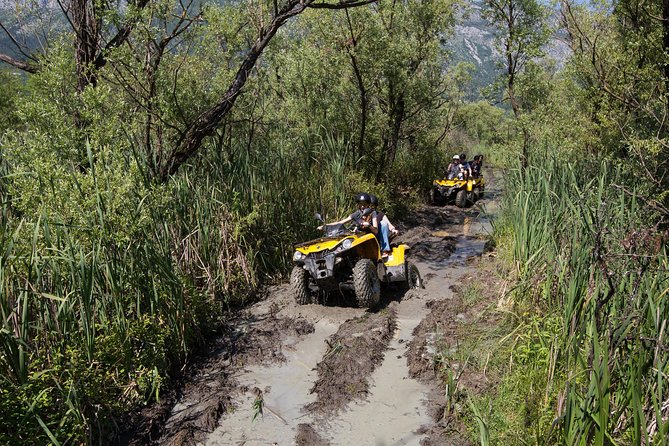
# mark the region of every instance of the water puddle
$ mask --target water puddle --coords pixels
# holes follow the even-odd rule
[[[457,238],[456,250],[447,258],[438,263],[439,268],[454,266],[464,266],[470,258],[480,255],[484,250],[486,240],[482,238],[461,236]]]
[[[451,237],[457,235],[457,233],[450,231],[443,230],[440,230],[431,232],[432,237],[438,237],[442,238],[447,237]]]

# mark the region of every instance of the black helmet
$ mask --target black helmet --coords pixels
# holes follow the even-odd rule
[[[371,199],[370,200],[370,195],[366,193],[361,193],[356,196],[356,203],[367,202],[365,203],[370,203]]]
[[[465,153],[461,153],[460,156],[460,161],[466,160],[466,155]]]
[[[369,195],[370,199],[370,204],[374,206],[377,206],[379,201],[377,196],[371,194]]]

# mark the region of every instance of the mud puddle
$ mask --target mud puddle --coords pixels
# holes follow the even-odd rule
[[[366,400],[350,404],[346,411],[335,420],[326,424],[319,429],[323,438],[328,438],[331,445],[418,445],[422,437],[417,431],[424,424],[429,423],[430,419],[425,403],[425,399],[430,389],[416,380],[410,378],[405,355],[408,343],[414,329],[428,312],[423,300],[412,299],[400,303],[397,307],[396,329],[383,361],[371,376],[372,385]]]
[[[315,366],[325,353],[327,346],[325,340],[335,333],[339,324],[327,319],[322,319],[314,325],[314,334],[301,340],[288,339],[284,346],[283,353],[287,361],[279,366],[251,367],[236,378],[246,391],[236,403],[235,411],[222,418],[219,425],[204,444],[209,445],[276,444],[292,444],[296,425],[305,421],[306,414],[301,409],[316,399],[309,391],[317,376]]]
[[[437,269],[454,266],[465,266],[468,260],[483,253],[486,242],[486,240],[479,237],[461,236],[456,238],[456,248],[449,257],[431,266],[431,269]]]

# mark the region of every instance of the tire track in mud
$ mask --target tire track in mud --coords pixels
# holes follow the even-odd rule
[[[235,409],[224,414],[217,428],[206,438],[205,445],[253,444],[329,444],[319,432],[315,421],[337,412],[353,399],[364,399],[367,394],[369,376],[383,356],[395,328],[395,317],[394,302],[385,309],[375,313],[355,308],[328,307],[316,305],[297,306],[293,303],[289,287],[281,287],[273,293],[279,301],[284,317],[304,317],[313,321],[315,332],[294,342],[289,338],[284,342],[283,353],[287,359],[284,363],[265,366],[249,367],[236,378],[242,386],[242,392],[233,402]],[[260,394],[264,410],[260,414],[253,406]]]
[[[423,409],[423,396],[429,389],[417,381],[407,377],[408,372],[404,352],[407,346],[406,341],[411,335],[412,330],[420,321],[424,314],[422,310],[423,302],[417,298],[396,303],[396,326],[382,362],[369,377],[370,388],[364,400],[358,400],[347,406],[346,410],[332,420],[319,420],[318,428],[332,445],[343,445],[404,444],[417,443],[420,435],[415,432],[423,423],[429,422],[429,417]]]
[[[326,317],[314,323],[314,331],[311,335],[297,339],[287,339],[282,350],[287,359],[283,364],[275,364],[257,365],[241,371],[237,378],[242,390],[234,402],[234,410],[228,412],[220,421],[217,428],[210,434],[205,443],[209,445],[252,444],[290,444],[295,434],[293,430],[296,424],[303,424],[304,414],[301,409],[316,398],[308,392],[317,377],[315,365],[326,352],[326,340],[337,330],[338,324]]]
[[[368,313],[360,317],[349,320],[340,325],[338,331],[327,342],[329,348],[317,366],[318,378],[310,392],[317,394],[317,400],[305,407],[306,411],[322,416],[333,416],[354,399],[364,399],[369,391],[369,377],[384,358],[384,353],[396,328],[396,303],[392,302],[388,308],[376,313]]]

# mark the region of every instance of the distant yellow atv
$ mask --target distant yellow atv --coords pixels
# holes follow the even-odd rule
[[[295,250],[293,257],[295,264],[291,276],[291,285],[297,304],[319,303],[319,297],[330,291],[354,291],[357,305],[364,308],[372,308],[380,302],[381,283],[399,282],[410,288],[423,287],[422,281],[417,267],[404,258],[409,246],[404,244],[392,245],[392,254],[386,258],[382,258],[379,244],[375,235],[361,230],[361,221],[345,225],[324,225],[324,237],[294,245]],[[316,213],[316,218],[322,221],[320,215]]]
[[[431,205],[439,205],[454,202],[456,206],[463,208],[474,203],[483,197],[485,188],[485,181],[483,177],[478,177],[467,180],[451,179],[442,179],[434,180],[432,189],[429,196]]]

